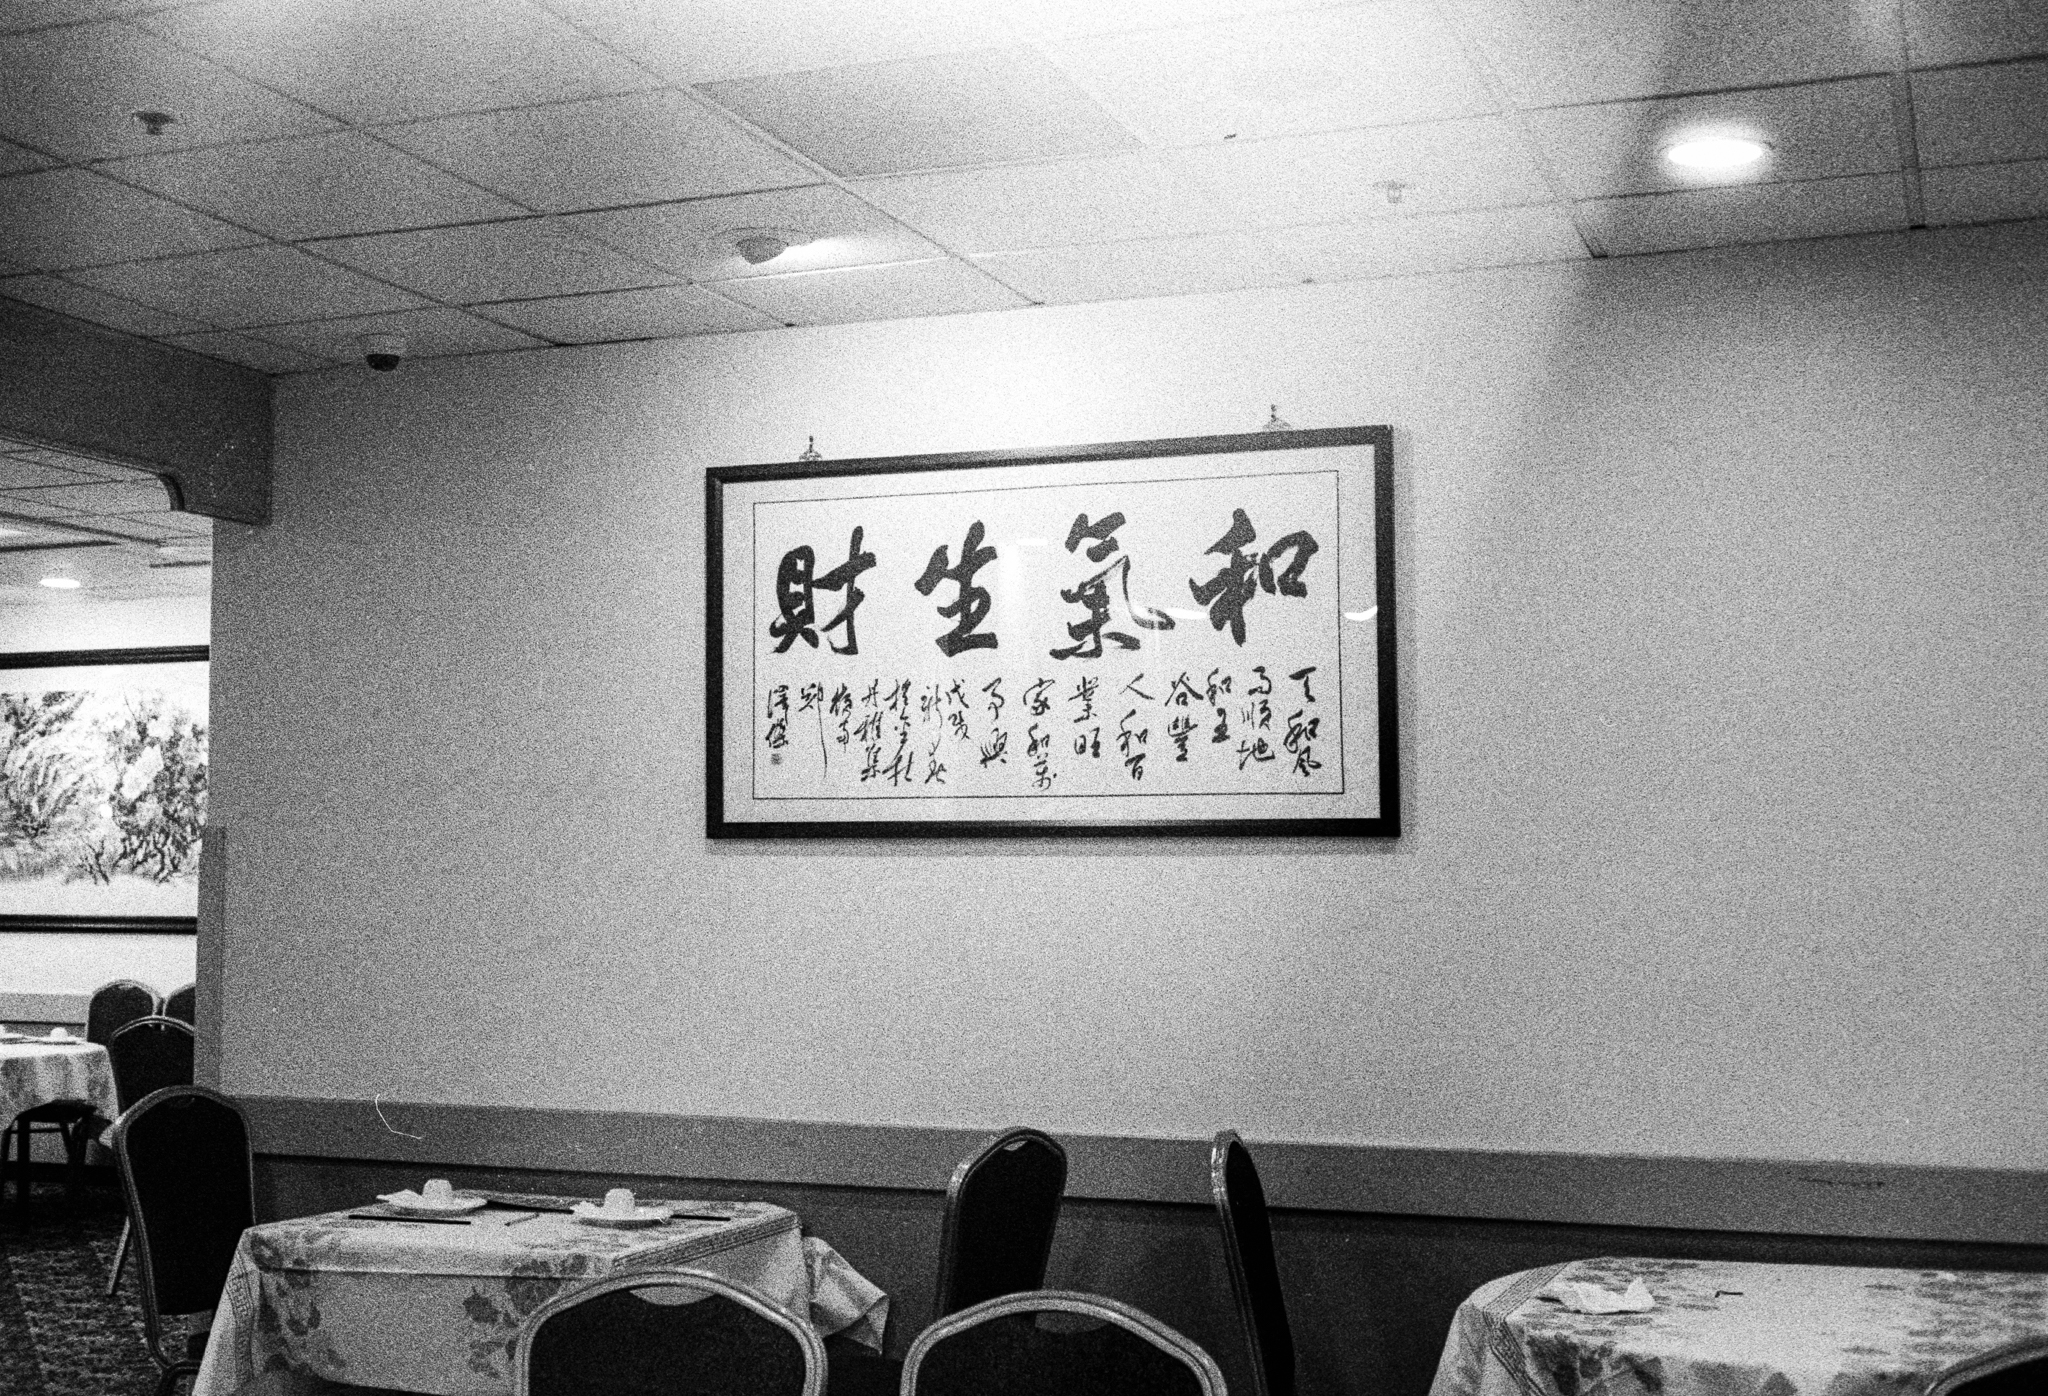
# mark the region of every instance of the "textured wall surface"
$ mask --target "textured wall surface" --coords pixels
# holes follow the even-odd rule
[[[1201,1137],[1230,1124],[1253,1138],[2025,1168],[2048,1166],[2038,1009],[2048,871],[2048,629],[2042,612],[2048,541],[2048,241],[2039,224],[1442,277],[520,354],[294,378],[279,385],[274,524],[221,539],[216,579],[214,816],[232,831],[221,906],[222,1082],[232,1091],[851,1121]],[[796,456],[809,433],[832,458],[1250,430],[1273,402],[1294,424],[1396,427],[1406,836],[1398,841],[708,845],[702,836],[702,471]]]

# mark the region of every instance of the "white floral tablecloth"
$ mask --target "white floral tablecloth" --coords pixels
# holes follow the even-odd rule
[[[105,1047],[94,1044],[59,1046],[41,1045],[32,1040],[24,1043],[0,1043],[0,1125],[4,1125],[24,1110],[59,1099],[89,1102],[103,1118],[111,1121],[119,1111],[110,1059]]]
[[[1544,1267],[1490,1281],[1459,1306],[1430,1396],[1916,1396],[1934,1375],[1956,1362],[2023,1337],[2048,1335],[2048,1274],[1957,1272],[1604,1257]],[[1648,1313],[1575,1314],[1544,1294],[1557,1282],[1587,1281],[1619,1293],[1634,1279],[1644,1280],[1656,1303]]]
[[[807,1317],[824,1334],[840,1332],[879,1349],[889,1300],[821,1240],[802,1236],[796,1214],[765,1203],[681,1203],[681,1210],[732,1213],[731,1220],[676,1220],[643,1230],[590,1227],[562,1213],[486,1209],[465,1225],[359,1218],[341,1212],[261,1225],[243,1233],[192,1396],[227,1396],[269,1372],[446,1396],[502,1396],[512,1390],[511,1349],[521,1324],[538,1306],[565,1288],[622,1270],[688,1265],[749,1286]]]

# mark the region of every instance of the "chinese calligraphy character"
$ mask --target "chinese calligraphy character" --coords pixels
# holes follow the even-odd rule
[[[860,573],[877,565],[874,553],[861,551],[863,529],[857,526],[852,530],[847,561],[821,576],[814,576],[815,552],[806,544],[786,552],[778,568],[776,595],[781,618],[770,623],[769,634],[780,641],[774,652],[785,653],[798,638],[814,649],[819,645],[814,593],[818,590],[845,591],[845,603],[836,617],[821,628],[827,633],[844,626],[846,644],[827,643],[833,653],[848,655],[858,654],[854,615],[865,594],[856,584]]]
[[[1125,631],[1106,629],[1112,618],[1112,605],[1120,605],[1122,616],[1139,629],[1166,630],[1174,628],[1173,618],[1158,610],[1134,606],[1129,597],[1130,559],[1126,554],[1070,589],[1061,589],[1061,600],[1084,607],[1086,617],[1067,626],[1073,646],[1050,651],[1051,658],[1101,658],[1105,637],[1122,650],[1138,649],[1141,641]],[[1066,541],[1066,550],[1072,554],[1084,539],[1098,539],[1086,552],[1090,562],[1099,563],[1119,550],[1119,542],[1111,535],[1126,522],[1123,513],[1113,513],[1092,524],[1085,512],[1077,516]]]
[[[1275,542],[1256,560],[1243,550],[1256,539],[1256,531],[1243,509],[1234,509],[1232,527],[1205,553],[1223,555],[1228,561],[1207,583],[1188,582],[1195,602],[1208,607],[1213,629],[1229,629],[1236,644],[1245,643],[1244,607],[1258,591],[1294,597],[1306,597],[1309,591],[1299,578],[1320,545],[1305,531],[1292,532]],[[1275,577],[1273,560],[1290,551],[1293,555],[1286,569]]]
[[[958,564],[949,564],[948,548],[944,544],[935,550],[924,572],[913,585],[920,594],[929,597],[941,581],[952,581],[960,588],[955,602],[937,608],[941,617],[957,617],[954,629],[934,641],[949,659],[966,650],[999,647],[996,635],[976,632],[991,606],[990,592],[973,584],[974,575],[997,555],[994,547],[983,547],[984,527],[979,519],[970,525],[964,539]]]

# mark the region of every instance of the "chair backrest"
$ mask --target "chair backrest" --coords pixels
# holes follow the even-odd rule
[[[942,1233],[935,1314],[944,1316],[1001,1295],[1042,1287],[1067,1174],[1065,1150],[1051,1137],[1034,1129],[1014,1128],[997,1135],[956,1167],[949,1186]]]
[[[1227,1264],[1240,1319],[1249,1346],[1256,1396],[1295,1396],[1295,1350],[1278,1273],[1265,1194],[1255,1163],[1239,1135],[1226,1129],[1215,1136],[1211,1158],[1212,1193],[1219,1216]]]
[[[135,980],[115,980],[96,988],[89,999],[86,1026],[87,1041],[106,1045],[116,1030],[127,1023],[157,1013],[159,1004],[155,990]]]
[[[2035,1336],[2012,1342],[1949,1367],[1935,1377],[1927,1389],[1927,1396],[2035,1396],[2048,1389],[2048,1337]]]
[[[177,1086],[154,1092],[126,1110],[105,1138],[114,1153],[128,1207],[141,1288],[145,1325],[151,1346],[161,1354],[161,1316],[210,1310],[219,1303],[240,1237],[254,1221],[252,1156],[247,1124],[239,1109],[226,1097],[201,1087]]]
[[[186,984],[175,989],[165,997],[162,1008],[163,1015],[181,1020],[189,1024],[196,1024],[196,984]]]
[[[823,1342],[812,1327],[766,1296],[721,1277],[690,1269],[655,1269],[618,1274],[559,1294],[531,1313],[514,1345],[514,1396],[798,1396],[821,1396],[827,1363]]]
[[[115,1079],[117,1099],[123,1111],[155,1092],[168,1087],[194,1084],[195,1033],[190,1024],[174,1018],[151,1015],[123,1025],[113,1035],[107,1046]]]
[[[915,1340],[906,1359],[902,1391],[908,1396],[1029,1396],[1057,1392],[1064,1396],[1225,1396],[1225,1381],[1208,1353],[1148,1314],[1112,1299],[1068,1291],[1040,1290],[1000,1296],[936,1321]]]

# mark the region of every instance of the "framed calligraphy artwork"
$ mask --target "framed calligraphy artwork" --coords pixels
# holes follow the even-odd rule
[[[193,647],[0,654],[0,930],[196,933],[199,861],[207,793],[209,649]]]
[[[1204,834],[1398,835],[1391,429],[1372,426],[976,453],[716,468],[707,481],[707,833],[712,837]]]

